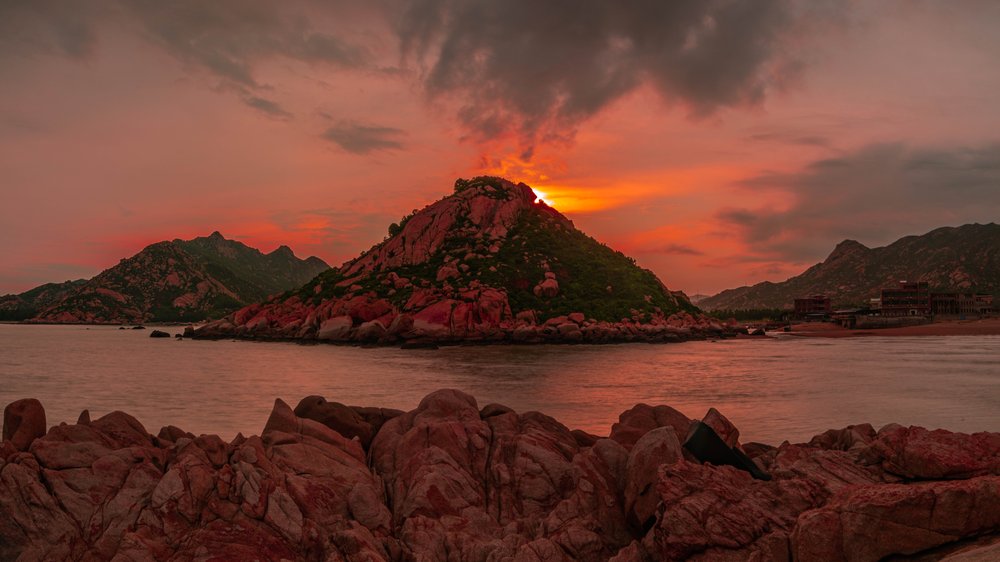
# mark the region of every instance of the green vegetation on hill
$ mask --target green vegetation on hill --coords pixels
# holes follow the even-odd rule
[[[264,299],[271,295],[305,283],[330,266],[317,258],[299,260],[287,246],[282,246],[268,254],[235,241],[225,239],[217,232],[207,237],[201,237],[188,241],[174,240],[181,249],[200,259],[207,273],[224,284],[230,290],[240,296],[242,301],[251,302]],[[221,308],[230,308],[229,304]]]
[[[329,267],[316,257],[301,261],[286,247],[264,254],[239,242],[226,239],[217,233],[188,241],[178,240],[155,243],[68,291],[45,307],[38,307],[32,317],[38,321],[103,323],[197,321],[225,316],[245,305],[302,284]]]
[[[68,294],[86,283],[83,279],[59,283],[47,283],[19,294],[4,295],[0,297],[0,321],[19,321],[34,317],[40,311],[57,302]]]
[[[534,210],[524,213],[495,258],[496,272],[483,268],[481,279],[488,284],[507,288],[510,304],[515,313],[524,310],[537,310],[545,318],[576,312],[585,312],[588,316],[599,320],[616,321],[632,317],[633,312],[652,313],[658,309],[667,314],[682,311],[696,312],[697,308],[685,301],[678,302],[664,287],[651,271],[638,267],[633,259],[593,239],[559,218]],[[559,282],[559,294],[550,298],[535,296],[534,285],[545,277],[545,263]]]
[[[580,232],[562,215],[542,203],[531,203],[524,206],[502,240],[483,236],[483,225],[474,225],[469,216],[457,215],[437,248],[418,263],[410,263],[388,269],[380,267],[370,273],[347,280],[345,274],[352,264],[324,272],[297,291],[288,292],[286,296],[296,294],[304,301],[318,304],[323,300],[351,295],[372,294],[402,309],[412,295],[415,287],[440,289],[443,298],[457,298],[460,289],[479,286],[497,289],[506,293],[513,313],[535,310],[542,320],[580,311],[593,319],[614,321],[659,311],[667,315],[680,311],[697,312],[697,307],[668,291],[651,271],[638,267],[634,260]],[[460,179],[455,182],[455,196],[475,188],[477,195],[510,202],[517,186],[501,178],[485,176],[468,180]],[[546,271],[555,274],[560,289],[554,297],[535,295],[535,286],[545,280]],[[420,211],[415,212],[389,227],[390,238],[368,251],[373,252],[402,234],[405,223]],[[390,272],[412,283],[398,290],[386,281]],[[444,268],[451,271],[445,280],[438,281],[438,274]]]

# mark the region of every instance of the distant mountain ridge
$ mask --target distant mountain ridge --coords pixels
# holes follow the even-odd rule
[[[0,321],[23,320],[35,316],[39,311],[57,303],[74,290],[86,284],[86,279],[64,281],[60,283],[47,283],[19,294],[0,295]]]
[[[495,176],[456,180],[453,193],[389,226],[387,238],[353,260],[321,274],[299,289],[240,310],[225,318],[192,331],[195,337],[240,337],[342,342],[396,343],[410,341],[456,342],[483,341],[553,342],[672,341],[722,329],[700,314],[683,293],[669,290],[654,273],[638,266],[635,261],[580,232],[569,219],[539,199],[529,186]]]
[[[151,244],[135,255],[125,259],[89,280],[45,285],[18,295],[10,295],[0,298],[0,318],[50,323],[134,323],[158,321],[195,321],[221,317],[245,305],[302,285],[329,267],[323,260],[315,257],[300,259],[285,245],[267,254],[239,242],[226,239],[217,231],[208,236],[185,241],[178,239]]]
[[[1000,225],[975,223],[956,227],[942,227],[921,235],[906,236],[884,247],[870,248],[854,240],[845,240],[837,245],[826,260],[811,267],[801,274],[779,283],[763,282],[752,286],[729,289],[699,301],[699,306],[708,310],[735,310],[781,308],[791,308],[795,298],[816,294],[824,294],[830,297],[834,306],[865,305],[871,297],[878,297],[880,288],[894,285],[901,280],[928,282],[933,289],[972,291],[1000,295]]]

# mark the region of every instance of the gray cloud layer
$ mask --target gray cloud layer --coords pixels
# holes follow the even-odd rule
[[[262,86],[254,76],[254,65],[268,58],[280,56],[312,63],[321,63],[344,69],[357,69],[369,64],[370,56],[363,47],[351,44],[332,34],[313,30],[305,13],[300,10],[301,5],[260,0],[183,0],[164,2],[157,0],[121,0],[124,6],[140,24],[145,35],[183,63],[207,71],[221,79],[224,85],[237,91],[247,105],[273,116],[286,117],[291,115],[275,101],[261,97]]]
[[[532,0],[463,1],[459,0],[417,0],[410,2],[399,27],[403,53],[430,62],[424,85],[431,96],[454,94],[464,101],[459,118],[481,139],[513,131],[520,136],[529,154],[534,143],[571,138],[576,125],[643,84],[651,84],[665,100],[685,105],[694,115],[707,115],[721,107],[757,104],[768,90],[798,72],[799,64],[787,56],[786,42],[801,20],[791,0],[762,0],[748,3],[728,0],[697,0],[608,2],[599,0],[567,0],[540,2]]]
[[[898,143],[872,145],[838,158],[819,160],[794,173],[764,173],[740,183],[744,189],[785,191],[792,195],[795,202],[787,210],[730,208],[719,212],[718,218],[738,232],[759,257],[778,260],[803,261],[814,260],[830,251],[836,243],[846,238],[856,238],[868,244],[886,243],[906,234],[919,233],[942,225],[993,221],[1000,216],[1000,143],[968,148],[914,148]]]
[[[0,0],[0,39],[0,52],[55,52],[82,59],[94,52],[105,23],[129,27],[192,69],[211,75],[249,106],[271,116],[289,118],[290,114],[257,78],[255,67],[269,58],[281,57],[348,70],[379,68],[372,53],[357,41],[347,40],[344,30],[331,31],[347,12],[365,11],[365,17],[393,27],[404,59],[427,65],[420,78],[429,97],[455,97],[460,103],[458,118],[476,140],[516,133],[527,157],[538,142],[569,141],[580,123],[644,84],[650,84],[666,101],[683,105],[694,115],[707,115],[721,107],[752,105],[762,100],[768,90],[800,71],[799,63],[788,56],[788,40],[801,32],[802,6],[808,6],[814,18],[819,6],[838,5],[838,0],[802,3],[791,0],[759,0],[752,2],[728,0],[639,0],[624,2],[597,0],[386,0],[361,7],[340,2],[244,0],[99,0],[83,3],[60,0]]]
[[[365,154],[382,150],[394,150],[403,148],[400,138],[405,135],[404,131],[395,128],[373,125],[367,125],[346,121],[328,128],[322,135],[323,138],[336,144],[346,151],[357,154]]]
[[[701,251],[685,244],[671,243],[650,249],[649,253],[655,253],[673,255],[677,255],[700,256],[705,254]]]
[[[10,53],[28,56],[36,53],[59,54],[76,59],[83,59],[95,52],[97,37],[93,23],[104,6],[97,3],[79,2],[71,0],[46,0],[34,1],[0,0],[0,55]]]
[[[98,44],[103,24],[129,27],[194,71],[203,72],[219,80],[222,89],[233,91],[246,105],[270,116],[286,118],[292,115],[275,100],[265,97],[268,87],[258,81],[254,67],[271,58],[281,57],[348,70],[370,68],[373,64],[371,55],[364,46],[354,44],[329,31],[313,29],[310,9],[336,11],[337,3],[313,5],[309,2],[271,2],[267,0],[170,0],[95,0],[91,2],[64,0],[0,0],[0,55],[12,53],[27,56],[39,53],[60,54],[79,59],[92,55]]]

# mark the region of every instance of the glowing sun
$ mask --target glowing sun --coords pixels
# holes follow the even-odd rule
[[[537,189],[533,189],[536,196],[536,202],[540,201],[540,202],[544,203],[548,206],[552,207],[552,204],[546,193]]]

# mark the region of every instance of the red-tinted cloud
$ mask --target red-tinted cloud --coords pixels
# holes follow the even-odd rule
[[[533,185],[588,233],[634,256],[673,287],[703,293],[795,273],[822,259],[840,238],[857,238],[870,247],[941,225],[986,220],[998,211],[995,168],[997,107],[1000,8],[990,3],[878,2],[661,2],[644,3],[427,2],[329,3],[97,1],[81,5],[42,0],[0,5],[0,292],[24,290],[38,283],[94,274],[152,241],[222,232],[268,250],[282,244],[337,264],[382,239],[388,223],[448,193],[455,177],[494,172]]]

